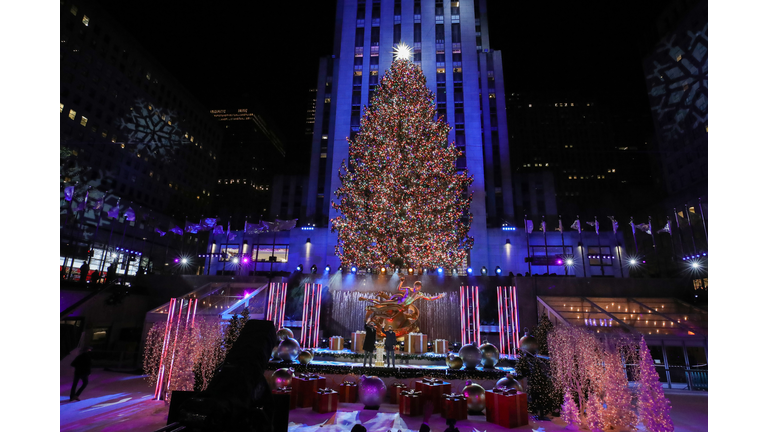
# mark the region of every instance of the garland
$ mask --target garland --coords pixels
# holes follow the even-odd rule
[[[267,370],[275,370],[289,367],[293,368],[295,374],[304,373],[314,373],[324,375],[373,375],[383,378],[393,377],[399,379],[405,379],[425,377],[436,378],[448,380],[497,380],[507,375],[508,372],[500,370],[479,370],[427,369],[391,367],[364,367],[356,365],[325,365],[290,363],[270,362],[267,366]]]

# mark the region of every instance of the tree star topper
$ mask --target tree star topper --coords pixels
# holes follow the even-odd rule
[[[413,53],[412,48],[406,44],[401,41],[395,48],[394,54],[396,55],[396,60],[411,60]]]

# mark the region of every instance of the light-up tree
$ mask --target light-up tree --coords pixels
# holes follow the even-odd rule
[[[446,140],[450,127],[442,118],[436,119],[433,93],[426,87],[426,79],[421,70],[409,60],[406,47],[399,47],[398,57],[383,77],[369,108],[365,108],[359,131],[354,140],[349,140],[349,160],[343,162],[340,170],[341,186],[335,193],[339,201],[331,204],[341,215],[332,220],[332,228],[339,233],[336,252],[344,266],[378,267],[383,265],[419,267],[459,266],[474,243],[468,233],[472,217],[468,210],[472,194],[464,195],[473,179],[464,172],[456,172],[455,163],[461,152]]]
[[[638,395],[637,408],[640,419],[649,432],[670,432],[674,430],[674,426],[669,414],[670,404],[663,392],[658,373],[656,372],[652,357],[644,339],[642,337],[639,346],[639,360]]]
[[[603,419],[607,427],[611,427],[615,429],[624,428],[635,428],[637,416],[632,408],[632,396],[629,390],[627,378],[624,371],[622,358],[620,349],[614,349],[606,352],[605,359],[604,400],[607,406],[603,414]]]
[[[565,395],[564,402],[561,407],[561,419],[569,426],[575,426],[578,428],[581,422],[581,418],[577,407],[573,399],[572,395],[570,391],[565,391]]]

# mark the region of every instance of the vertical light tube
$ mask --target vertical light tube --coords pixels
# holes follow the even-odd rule
[[[163,345],[162,349],[157,382],[154,396],[154,400],[159,400],[162,389],[165,371],[164,362],[169,341],[169,334],[175,309],[176,298],[172,298],[169,303],[169,309],[164,336]]]
[[[464,286],[460,286],[460,298],[461,320],[461,328],[462,342],[462,346],[465,345],[465,319],[464,296]]]
[[[512,286],[513,306],[514,304],[513,311],[513,317],[515,329],[515,348],[520,348],[518,347],[519,335],[519,325],[518,308],[516,292],[516,286]]]
[[[479,347],[481,344],[480,322],[479,319],[479,301],[478,303],[479,296],[478,292],[480,287],[476,286],[474,288],[474,305],[475,315],[476,327],[475,327],[477,343]]]
[[[500,354],[503,355],[505,354],[504,343],[503,332],[503,328],[501,308],[502,305],[500,299],[500,288],[502,287],[497,286],[497,301],[498,323],[499,328],[500,346]]]
[[[315,333],[315,342],[313,348],[318,347],[319,329],[319,325],[321,300],[321,296],[322,284],[316,284],[317,288],[317,297],[316,310]]]
[[[305,336],[306,332],[305,330],[306,324],[308,318],[307,314],[308,294],[308,288],[309,284],[305,282],[305,286],[303,304],[302,319],[301,330],[302,334],[301,339],[301,345],[304,346],[306,338]]]

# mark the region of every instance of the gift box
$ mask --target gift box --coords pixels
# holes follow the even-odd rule
[[[329,339],[330,349],[336,351],[345,349],[344,348],[344,339],[340,336],[334,336]]]
[[[438,339],[433,342],[433,345],[434,353],[439,354],[446,354],[448,351],[448,341],[444,339]]]
[[[287,403],[289,411],[296,408],[298,392],[294,393],[292,390],[292,387],[282,387],[271,391],[277,405]]]
[[[467,419],[468,410],[466,397],[461,394],[455,394],[444,394],[442,404],[442,417],[447,419],[462,420]]]
[[[429,378],[425,378],[415,382],[415,390],[423,393],[424,404],[431,400],[434,407],[434,413],[441,413],[442,409],[442,398],[443,394],[451,394],[451,384],[440,379]]]
[[[293,378],[293,392],[296,392],[296,397],[297,399],[296,406],[300,408],[308,407],[312,407],[315,395],[319,389],[326,387],[326,378],[315,374],[300,374]]]
[[[486,391],[486,421],[509,428],[528,425],[527,398],[527,393],[518,392],[514,389],[500,388]]]
[[[314,399],[312,407],[315,412],[321,413],[336,412],[338,408],[339,397],[339,393],[331,389],[323,388],[314,393]]]
[[[402,391],[400,395],[399,404],[399,411],[400,415],[417,416],[423,414],[423,394],[419,391],[412,390],[408,391]]]
[[[345,403],[353,403],[357,402],[358,396],[358,387],[356,383],[348,381],[344,381],[339,388],[339,401]]]
[[[363,346],[366,333],[365,331],[357,331],[352,333],[352,351],[360,353],[364,352]]]
[[[423,353],[427,351],[427,335],[419,333],[409,333],[406,338],[406,349],[408,353]]]
[[[395,404],[399,404],[402,392],[408,390],[407,385],[399,382],[394,382],[390,387],[390,403]]]

